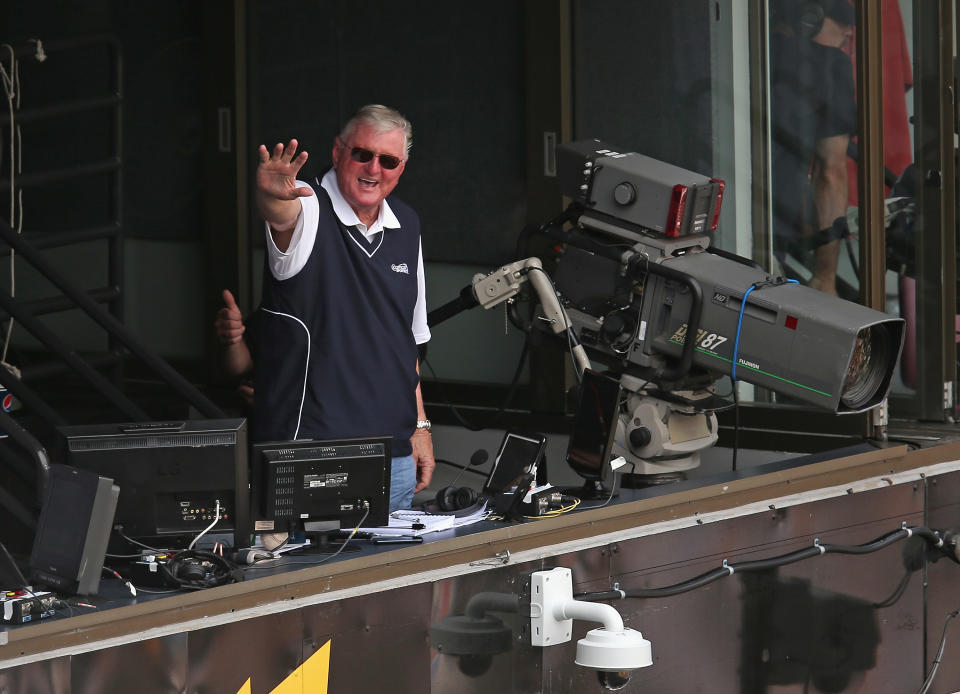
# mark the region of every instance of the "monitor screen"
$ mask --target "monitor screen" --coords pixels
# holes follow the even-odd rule
[[[281,532],[303,523],[332,522],[343,528],[353,527],[362,520],[364,526],[384,526],[388,524],[391,456],[391,439],[387,437],[361,437],[335,440],[270,442],[254,444],[252,454],[254,532]]]
[[[620,381],[588,369],[583,374],[578,405],[568,446],[566,458],[571,468],[586,480],[600,480],[605,467],[610,460],[618,418],[621,390]]]
[[[249,496],[246,419],[216,419],[103,424],[60,427],[58,460],[114,480],[121,489],[114,520],[117,533],[152,546],[171,548],[185,546],[215,521],[218,500],[221,517],[203,537],[202,543],[217,541],[238,547],[249,545]]]
[[[490,495],[506,492],[517,486],[519,480],[526,474],[532,474],[536,476],[541,467],[546,441],[542,435],[511,432],[506,432],[484,488],[484,492]]]

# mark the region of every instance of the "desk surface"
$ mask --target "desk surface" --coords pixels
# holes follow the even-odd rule
[[[103,580],[98,597],[79,601],[96,605],[96,609],[74,607],[71,614],[46,619],[42,622],[0,630],[0,668],[18,664],[231,622],[271,613],[484,570],[509,563],[532,560],[624,539],[759,512],[772,503],[787,505],[818,496],[825,498],[913,480],[954,470],[960,463],[960,442],[910,452],[903,446],[857,452],[846,450],[816,459],[805,457],[704,477],[667,486],[636,490],[624,489],[606,505],[583,504],[577,511],[557,517],[520,523],[483,522],[426,536],[422,545],[375,545],[359,542],[360,550],[333,557],[294,556],[244,570],[244,581],[200,591],[130,596],[116,579]]]

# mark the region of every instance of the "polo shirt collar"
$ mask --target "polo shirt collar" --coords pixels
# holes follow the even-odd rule
[[[356,213],[342,195],[337,182],[335,169],[330,168],[321,180],[321,185],[328,194],[331,200],[333,210],[342,224],[349,227],[358,227],[365,230],[369,233],[375,233],[384,228],[401,228],[400,224],[385,198],[381,205],[378,218],[369,229],[360,221]]]

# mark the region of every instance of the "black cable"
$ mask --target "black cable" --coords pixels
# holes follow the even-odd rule
[[[18,578],[21,582],[21,587],[26,590],[28,589],[28,583],[26,579],[13,558],[4,543],[0,540],[0,547],[5,555],[10,564],[13,568]]]
[[[581,507],[580,510],[588,510],[606,507],[615,495],[616,491],[618,475],[616,471],[612,471],[613,478],[610,493],[604,502],[598,505]]]
[[[147,589],[140,586],[135,586],[138,592],[147,593],[145,594],[163,595],[177,593],[181,592],[180,589],[158,590]]]
[[[0,540],[0,547],[16,573],[17,576],[21,583],[20,589],[35,600],[39,601],[39,597],[34,593],[30,586],[3,542]],[[64,601],[60,600],[56,603],[61,603],[69,610],[69,616],[73,616],[73,612],[68,603]],[[55,604],[54,607],[55,610],[62,609]]]
[[[903,528],[864,544],[851,546],[827,544],[823,545],[830,553],[853,554],[868,554],[879,550],[895,542],[912,536],[918,535],[938,544],[942,544],[942,540],[938,534],[931,530],[921,527],[907,529]]]
[[[449,486],[455,486],[464,472],[476,465],[482,465],[486,463],[489,457],[487,451],[483,449],[479,449],[472,454],[469,460],[461,467],[454,479]],[[470,469],[469,471],[474,474],[479,475],[486,478],[488,473],[482,471]]]
[[[123,532],[122,527],[118,526],[115,530],[119,536],[130,544],[144,548],[154,553],[159,554],[170,553],[172,550],[156,548],[150,546],[133,539],[134,538],[129,537]]]
[[[235,563],[224,557],[208,550],[186,549],[173,554],[167,562],[160,563],[158,567],[163,576],[182,590],[198,590],[216,587],[241,580],[240,569]],[[192,566],[195,570],[189,571]]]
[[[732,381],[734,404],[734,433],[732,457],[732,471],[737,471],[737,463],[739,443],[740,421],[740,417],[739,396],[736,381]]]
[[[925,538],[937,546],[941,546],[943,542],[939,534],[927,528],[921,527],[899,529],[866,543],[859,545],[840,545],[818,542],[811,546],[771,558],[734,563],[729,563],[725,560],[721,567],[711,570],[685,581],[661,588],[643,589],[632,589],[581,594],[574,598],[587,601],[600,601],[630,598],[657,598],[668,597],[700,588],[722,578],[739,573],[768,570],[824,554],[866,554],[880,550],[898,541],[915,535]]]
[[[101,572],[107,572],[124,584],[130,592],[132,597],[137,597],[137,590],[134,585],[115,570],[103,564]]]
[[[36,601],[40,599],[33,591],[29,585],[25,577],[17,565],[4,543],[0,540],[0,547],[13,568],[18,578],[21,582],[20,589]],[[66,601],[57,600],[54,606],[55,611],[63,608],[56,603],[58,603],[69,610],[69,616],[73,616],[73,612],[70,606]]]
[[[545,236],[565,243],[569,233],[562,231],[565,223],[574,223],[583,211],[583,206],[575,202],[569,205],[557,216],[539,225],[526,225],[518,235],[515,247],[515,257],[520,258],[527,257],[528,239],[535,234],[541,234]],[[550,229],[557,229],[556,234],[551,234]]]
[[[482,431],[496,424],[504,413],[511,402],[517,387],[529,352],[530,337],[527,332],[520,357],[513,377],[502,405],[496,411],[489,420],[481,424],[474,424],[468,421],[456,408],[452,403],[446,392],[445,388],[439,379],[429,360],[425,359],[421,362],[421,366],[426,366],[429,370],[440,391],[441,399],[444,405],[454,416],[461,426],[470,431]]]
[[[932,664],[931,670],[917,694],[926,694],[929,690],[932,684],[940,664],[945,648],[946,643],[947,629],[951,620],[960,614],[960,610],[953,610],[947,617],[945,621],[938,651],[936,656]]]
[[[455,481],[463,472],[467,472],[478,475],[482,477],[487,477],[488,473],[484,471],[471,469],[471,462],[469,461],[464,465],[443,459],[435,458],[435,463],[442,464],[457,468],[459,472]]]
[[[68,613],[66,616],[68,618],[74,616],[74,612],[73,607],[65,600],[59,599],[54,601],[52,605],[56,613],[64,609],[66,609]]]
[[[570,357],[573,370],[575,376],[578,384],[582,384],[583,377],[580,370],[577,365],[577,361],[574,355],[574,351],[576,339],[572,329],[568,327],[565,331],[566,340],[568,349],[568,353]]]
[[[882,601],[872,604],[872,607],[876,608],[876,609],[889,607],[896,603],[903,595],[909,583],[912,571],[907,570],[898,585],[890,596]]]

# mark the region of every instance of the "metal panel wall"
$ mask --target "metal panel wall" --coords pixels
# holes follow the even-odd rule
[[[627,626],[637,629],[653,642],[654,667],[636,672],[623,691],[670,693],[757,694],[764,692],[865,692],[898,694],[916,689],[923,678],[923,585],[920,575],[908,577],[901,558],[902,541],[874,553],[859,555],[828,554],[777,569],[722,579],[697,590],[662,599],[631,599],[615,603]],[[923,524],[923,485],[903,484],[888,488],[836,498],[627,541],[544,560],[544,568],[567,566],[574,572],[574,593],[608,589],[616,582],[624,589],[661,587],[685,581],[721,565],[725,558],[732,563],[775,557],[813,544],[815,539],[825,543],[853,545],[876,539],[902,526]],[[516,643],[512,657],[495,656],[488,671],[472,681],[451,676],[452,657],[437,655],[431,691],[604,692],[595,673],[574,665],[576,641],[597,625],[577,621],[571,641],[533,654]],[[503,590],[521,583],[528,591],[529,565],[518,574],[513,566],[479,577],[466,577],[437,583],[437,591],[453,591],[458,599],[435,602],[435,619],[447,604],[451,612],[480,590]],[[527,681],[538,662],[543,681],[538,689]],[[947,574],[932,590],[941,594],[951,578]],[[944,686],[958,678],[942,675]],[[957,522],[957,509],[947,511]],[[897,589],[906,578],[905,590]]]
[[[431,644],[431,692],[457,692],[461,694],[500,692],[536,692],[540,690],[540,653],[530,645],[529,630],[529,578],[531,573],[543,568],[543,561],[528,563],[520,563],[466,575],[456,579],[440,581],[433,584],[433,603],[431,613],[431,625],[440,623],[443,618],[464,614],[467,603],[475,595],[485,592],[516,594],[526,599],[527,605],[518,613],[496,612],[490,614],[512,629],[512,646],[508,652],[485,657],[455,656],[438,652],[435,644]]]
[[[433,585],[426,583],[378,593],[366,597],[328,603],[304,609],[304,660],[329,641],[331,650],[329,686],[331,692],[392,692],[397,690],[424,692],[429,690],[429,645],[427,631]]]
[[[69,669],[70,694],[101,694],[114,691],[136,692],[140,694],[178,694],[184,691],[187,675],[187,633],[147,640],[81,654],[71,657]]]
[[[925,622],[911,625],[917,632],[924,626],[926,646],[923,661],[929,667],[937,652],[948,614],[960,607],[960,594],[956,589],[958,582],[958,566],[949,560],[941,560],[928,565],[924,575],[925,583],[928,587]],[[933,527],[957,530],[960,526],[960,473],[953,473],[927,479],[927,522]],[[955,649],[958,641],[958,619],[953,619],[949,625],[947,650],[929,694],[952,694],[960,689],[960,660]]]
[[[188,671],[186,692],[190,694],[232,694],[239,692],[249,678],[251,692],[267,694],[299,667],[305,658],[302,646],[304,625],[302,611],[290,611],[201,630],[189,632],[186,648]],[[119,691],[137,691],[133,688]]]
[[[62,657],[28,664],[17,668],[0,671],[0,692],[7,694],[70,694],[70,677],[71,663],[69,657]]]
[[[779,556],[815,543],[862,544],[907,524],[960,528],[960,472],[713,522],[517,563],[489,567],[476,562],[469,573],[291,610],[73,656],[42,661],[0,671],[0,693],[16,694],[124,691],[197,694],[228,693],[312,692],[326,686],[330,692],[389,691],[394,694],[497,692],[519,694],[604,691],[595,673],[574,664],[576,641],[597,625],[576,620],[571,641],[542,649],[529,645],[529,578],[534,571],[563,566],[573,569],[574,593],[609,590],[615,583],[625,589],[656,588],[682,582],[723,565]],[[821,692],[900,694],[918,689],[937,646],[946,614],[957,607],[954,588],[960,567],[945,559],[908,576],[901,556],[906,543],[901,541],[871,554],[829,554],[762,571],[736,574],[669,598],[620,600],[614,603],[627,624],[653,642],[654,666],[637,671],[621,691],[666,694],[794,694]],[[430,641],[430,627],[453,615],[462,615],[470,598],[483,592],[519,595],[520,610],[492,613],[510,629],[509,650],[478,659],[439,651]],[[931,693],[947,694],[960,688],[960,665],[950,645]]]

